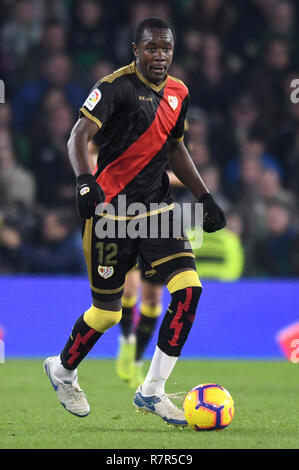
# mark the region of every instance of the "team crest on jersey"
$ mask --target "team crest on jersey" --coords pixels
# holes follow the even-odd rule
[[[103,266],[99,265],[98,267],[98,271],[99,275],[105,279],[107,279],[111,277],[114,273],[114,269],[113,266]]]
[[[84,104],[91,112],[100,100],[102,96],[101,91],[97,88],[90,93]]]
[[[168,101],[172,109],[175,110],[177,108],[178,104],[178,100],[176,96],[168,96]]]

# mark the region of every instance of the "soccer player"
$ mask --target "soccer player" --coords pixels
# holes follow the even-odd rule
[[[134,61],[101,80],[96,84],[80,110],[80,116],[72,131],[68,144],[69,157],[77,180],[77,207],[83,221],[83,246],[91,285],[92,305],[76,322],[60,355],[46,358],[44,366],[59,400],[68,411],[81,417],[89,414],[90,408],[86,397],[78,384],[77,367],[100,337],[111,327],[119,322],[121,317],[121,300],[126,274],[136,263],[137,255],[144,277],[167,286],[171,296],[171,301],[162,321],[157,344],[148,373],[142,385],[136,390],[133,403],[136,409],[157,414],[167,423],[179,426],[187,426],[184,413],[173,404],[165,392],[165,385],[180,355],[193,323],[202,289],[196,270],[193,252],[182,231],[180,236],[175,235],[176,217],[170,191],[169,181],[166,171],[167,162],[174,173],[203,205],[203,230],[211,232],[221,229],[226,224],[224,213],[216,203],[199,175],[183,142],[184,124],[188,103],[188,89],[181,81],[168,75],[174,51],[174,33],[170,23],[158,18],[145,18],[136,28],[133,45]],[[152,220],[159,221],[154,226],[159,236],[135,237],[131,230],[136,220],[142,227]],[[93,138],[97,139],[100,151],[96,171],[91,173],[88,156],[88,141]],[[121,232],[113,233],[109,231],[108,238],[103,235],[102,224],[110,222],[121,224]],[[165,238],[161,228],[166,215],[171,228],[169,238]],[[145,210],[134,218],[131,209],[142,203]],[[162,203],[158,209],[153,210],[153,203]],[[125,195],[126,210],[121,209]]]
[[[151,283],[145,280],[141,279],[140,270],[134,269],[127,274],[122,299],[122,317],[119,323],[121,334],[119,340],[120,342],[118,355],[116,363],[116,372],[121,379],[127,382],[131,388],[135,388],[143,383],[144,378],[143,371],[143,355],[152,337],[159,317],[162,312],[161,300],[163,291],[162,286]],[[140,298],[139,315],[136,319],[137,306],[137,302],[139,295],[140,290]]]

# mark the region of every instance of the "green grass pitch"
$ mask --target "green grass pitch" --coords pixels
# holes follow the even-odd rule
[[[41,360],[7,360],[6,364],[0,364],[0,449],[7,449],[198,449],[299,449],[298,397],[299,393],[298,366],[284,361],[225,361],[179,360],[167,385],[167,392],[171,393],[188,390],[200,383],[209,382],[216,382],[229,390],[235,401],[235,418],[229,427],[219,432],[195,432],[190,427],[182,430],[166,425],[158,416],[136,413],[132,405],[133,391],[116,376],[114,360],[87,360],[79,367],[79,382],[88,397],[91,408],[90,416],[83,418],[78,418],[66,412],[59,403],[47,377],[43,371]]]

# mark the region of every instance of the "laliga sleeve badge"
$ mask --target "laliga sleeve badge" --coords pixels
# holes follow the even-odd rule
[[[83,107],[84,106],[86,106],[88,110],[92,111],[96,105],[100,100],[102,96],[101,91],[97,88],[96,87],[90,94],[84,103]]]
[[[98,271],[99,275],[105,279],[107,279],[111,277],[114,273],[114,269],[113,266],[103,266],[99,265],[98,267]]]

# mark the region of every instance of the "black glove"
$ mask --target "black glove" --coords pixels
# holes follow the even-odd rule
[[[77,177],[76,200],[77,211],[82,219],[88,219],[95,215],[95,209],[97,205],[105,200],[105,196],[103,191],[96,181],[92,174],[84,174]]]
[[[223,210],[215,203],[214,199],[210,193],[204,193],[198,200],[198,202],[203,203],[203,230],[209,233],[214,232],[221,229],[226,226],[226,221],[225,216]]]

